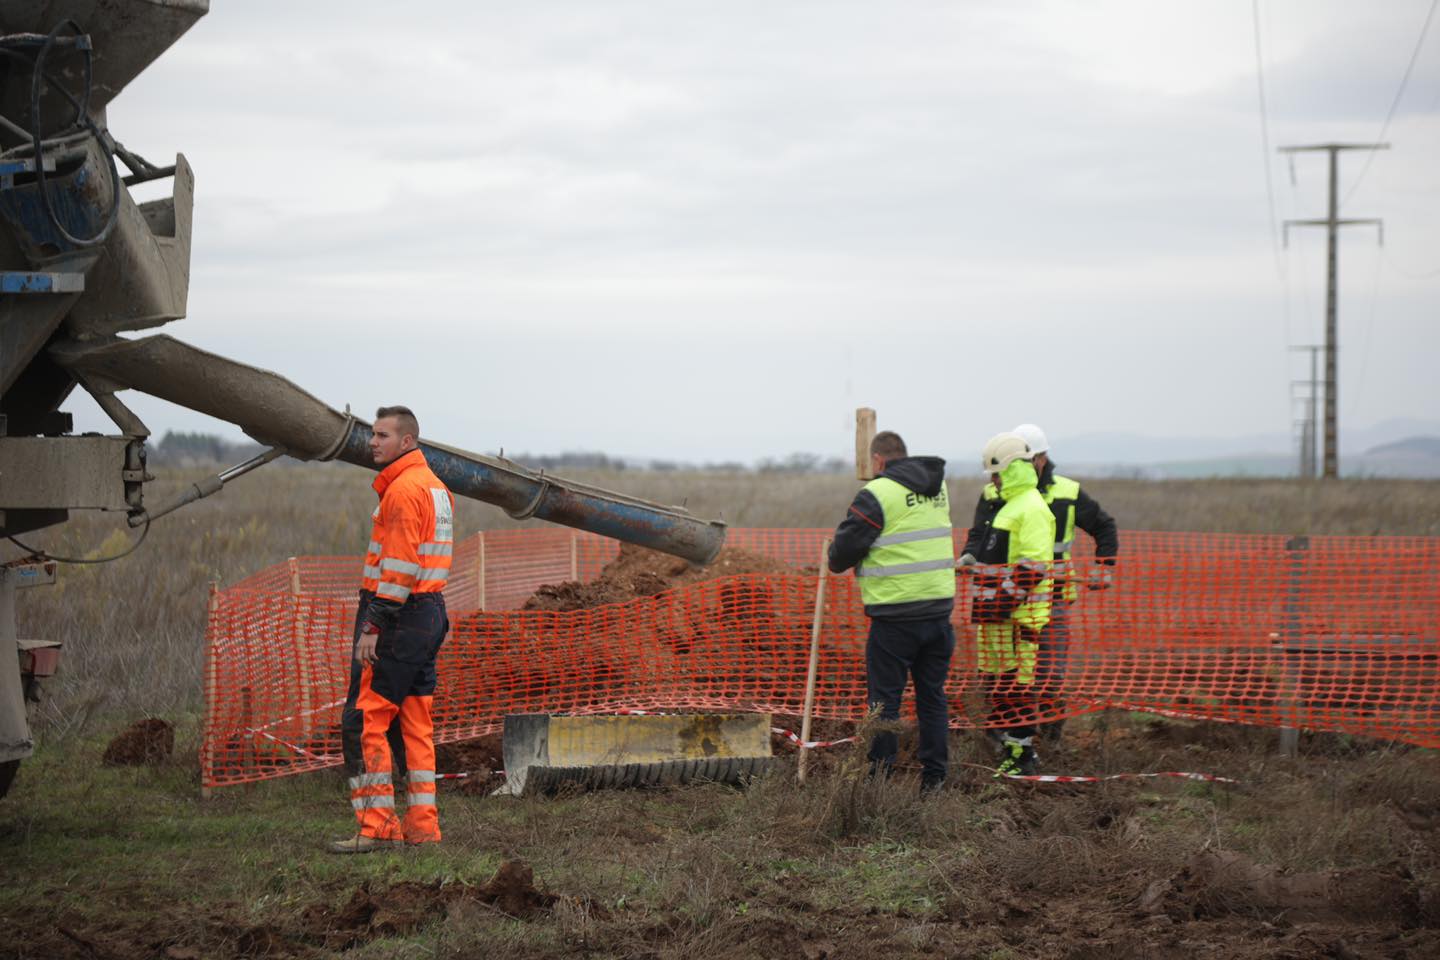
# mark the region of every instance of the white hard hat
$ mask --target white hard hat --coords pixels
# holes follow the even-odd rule
[[[1025,423],[1014,428],[1013,432],[1022,438],[1029,446],[1033,454],[1043,454],[1048,452],[1048,441],[1040,427],[1032,423]]]
[[[1033,455],[1029,446],[1021,436],[1013,432],[1008,432],[995,435],[988,441],[983,449],[981,458],[982,472],[987,474],[1002,473],[1007,466],[1016,459],[1030,459]]]

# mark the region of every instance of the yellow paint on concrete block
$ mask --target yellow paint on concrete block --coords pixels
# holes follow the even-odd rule
[[[707,715],[553,717],[549,719],[548,766],[569,767],[660,762],[708,758],[771,756],[770,719],[767,714],[705,714]]]

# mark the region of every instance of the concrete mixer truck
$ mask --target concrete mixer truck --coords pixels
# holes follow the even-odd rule
[[[186,316],[195,174],[182,154],[165,164],[152,163],[125,146],[107,124],[107,107],[139,74],[208,11],[208,0],[0,0],[0,536],[11,538],[66,522],[75,511],[114,511],[139,529],[281,455],[301,460],[341,460],[374,470],[368,451],[370,424],[326,405],[279,375],[206,352],[165,335],[135,335]],[[686,512],[529,470],[515,463],[421,440],[429,464],[454,493],[494,504],[511,515],[563,524],[706,563],[720,551],[726,528]],[[159,504],[147,497],[147,427],[120,397],[130,389],[233,423],[266,448],[264,452]],[[0,797],[34,747],[27,710],[59,658],[54,640],[17,638],[14,613],[17,589],[55,582],[56,562],[22,552],[0,566]],[[73,416],[62,409],[78,387],[113,421],[114,433],[74,435]],[[170,197],[136,203],[132,186],[169,179]]]

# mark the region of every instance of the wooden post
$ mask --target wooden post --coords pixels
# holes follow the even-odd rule
[[[570,575],[569,579],[572,581],[578,581],[578,535],[576,531],[572,530],[570,537]]]
[[[876,411],[871,408],[864,407],[856,409],[855,458],[857,480],[866,481],[874,479],[871,463],[870,447],[876,433]]]
[[[811,720],[817,683],[819,648],[819,643],[824,613],[828,575],[828,552],[831,542],[829,538],[823,541],[820,556],[810,650],[801,728],[801,744],[797,764],[797,780],[802,784],[805,780],[809,751],[804,745],[810,742]]]
[[[478,609],[482,612],[486,610],[486,551],[484,530],[477,534],[478,541],[477,570],[476,574],[478,591],[477,598]]]
[[[308,648],[306,624],[303,612],[301,574],[298,558],[292,556],[288,561],[289,570],[292,618],[291,629],[291,643],[299,687],[298,708],[298,718],[292,731],[298,741],[308,738],[311,721],[312,692],[311,685],[311,652]]]
[[[211,581],[209,587],[206,641],[204,652],[203,683],[204,694],[201,753],[201,800],[211,799],[214,788],[204,785],[205,777],[214,773],[214,737],[216,733],[215,694],[217,683],[217,669],[213,634],[218,606],[219,581]]]

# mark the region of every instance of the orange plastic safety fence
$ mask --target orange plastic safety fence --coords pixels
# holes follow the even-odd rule
[[[1075,602],[1055,605],[1065,629],[1041,634],[1031,683],[979,673],[985,641],[970,620],[969,573],[961,574],[955,616],[958,641],[948,684],[952,726],[1004,726],[1115,707],[1200,718],[1347,732],[1440,747],[1440,538],[1304,538],[1125,531],[1111,586],[1094,591],[1084,586],[1093,568],[1086,541],[1074,556]],[[486,533],[459,544],[447,595],[453,629],[441,652],[434,715],[438,742],[456,741],[495,731],[506,714],[520,712],[604,713],[622,709],[755,710],[794,715],[802,709],[816,588],[815,568],[827,530],[731,530],[728,544],[795,564],[795,575],[736,575],[696,583],[632,602],[561,614],[517,609],[540,584],[595,576],[619,549],[613,541],[556,528]],[[207,718],[202,760],[204,783],[215,787],[336,765],[360,566],[358,558],[297,558],[214,594],[208,627]],[[868,626],[853,577],[830,577],[823,615],[816,717],[856,720],[866,707],[864,652]]]

